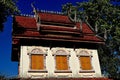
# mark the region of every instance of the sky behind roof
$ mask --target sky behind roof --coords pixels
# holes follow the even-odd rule
[[[5,24],[4,31],[2,32],[0,32],[0,74],[4,75],[8,77],[17,76],[18,72],[18,64],[17,62],[13,62],[11,61],[12,45],[12,18],[10,17],[9,16],[7,22],[5,22],[4,26]],[[37,9],[42,10],[53,11],[57,11],[61,12],[62,8],[62,5],[67,3],[71,3],[75,5],[76,2],[86,1],[88,0],[18,0],[18,1],[17,5],[19,9],[21,12],[21,14],[26,14],[33,15],[33,11],[31,6],[31,2],[32,4],[34,1],[34,5]]]

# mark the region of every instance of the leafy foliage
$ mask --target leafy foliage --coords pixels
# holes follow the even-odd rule
[[[120,56],[119,58],[120,52],[120,4],[115,4],[116,2],[120,2],[119,0],[88,0],[90,1],[76,2],[76,5],[72,5],[71,3],[66,3],[68,4],[63,5],[63,13],[67,14],[67,11],[71,9],[72,11],[71,15],[74,15],[74,11],[77,11],[77,18],[82,19],[80,20],[85,21],[86,18],[88,22],[89,22],[92,27],[96,29],[96,26],[98,30],[96,30],[96,35],[98,35],[102,37],[104,37],[104,34],[107,33],[106,43],[104,46],[102,45],[99,46],[99,52],[100,56],[99,56],[101,64],[102,72],[105,76],[106,75],[110,77],[113,77],[120,78]]]
[[[0,75],[0,80],[7,80],[6,76],[1,74]]]
[[[18,13],[19,11],[17,7],[16,6],[16,0],[0,0],[0,31],[3,31],[3,27],[4,25],[3,24],[7,19],[8,16],[14,14]]]

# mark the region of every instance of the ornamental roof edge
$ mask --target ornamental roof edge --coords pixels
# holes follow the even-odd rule
[[[59,14],[63,15],[63,13],[58,11],[52,11],[44,10],[40,10],[40,12],[47,13]]]
[[[20,14],[17,16],[21,16],[34,18],[34,15],[26,14]]]

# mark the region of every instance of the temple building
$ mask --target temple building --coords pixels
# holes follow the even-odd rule
[[[18,76],[21,78],[28,78],[32,79],[45,78],[102,78],[101,70],[99,60],[98,53],[97,48],[98,50],[98,45],[104,44],[104,39],[96,35],[96,31],[92,28],[88,22],[79,20],[78,21],[72,20],[70,16],[59,13],[56,13],[48,11],[37,11],[34,16],[24,15],[15,15],[13,18],[13,22],[12,43],[12,61],[17,61],[18,63]]]

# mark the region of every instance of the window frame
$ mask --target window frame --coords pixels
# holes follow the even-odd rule
[[[47,56],[47,52],[45,50],[41,48],[33,48],[33,49],[31,49],[31,51],[28,54],[29,55],[29,71],[28,72],[41,72],[41,73],[46,73],[49,72],[46,70],[46,56]],[[43,58],[44,60],[43,61],[45,61],[43,62],[44,69],[41,69],[39,70],[39,69],[37,70],[37,69],[32,69],[32,55],[43,55],[44,58]],[[38,50],[38,51],[35,51],[35,50]],[[35,51],[35,52],[34,51]]]
[[[58,73],[72,73],[72,71],[70,69],[69,56],[70,58],[70,52],[63,48],[58,48],[53,50],[52,49],[54,58],[55,67],[55,71],[53,72]],[[56,57],[57,56],[66,56],[67,58],[67,64],[68,70],[57,70]],[[59,53],[56,51],[63,51],[65,53]]]
[[[77,51],[77,55],[79,62],[80,67],[78,68],[80,69],[79,72],[80,73],[95,73],[92,63],[92,57],[93,57],[91,53],[87,50],[85,49],[81,50],[79,50]],[[90,61],[91,69],[89,70],[83,70],[81,64],[80,57],[90,57]]]

